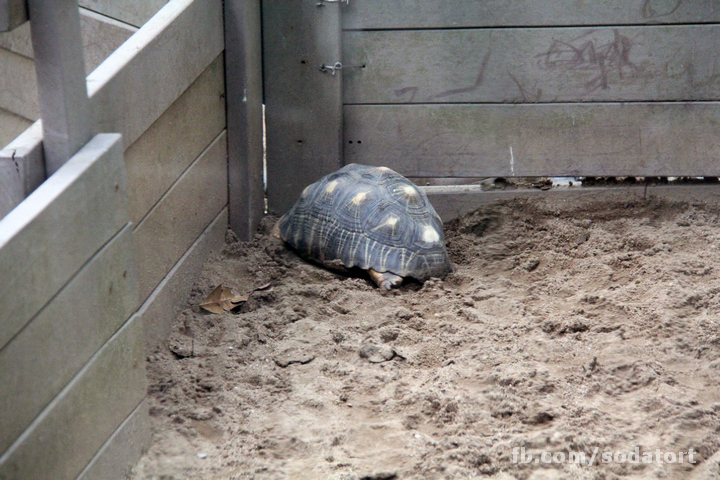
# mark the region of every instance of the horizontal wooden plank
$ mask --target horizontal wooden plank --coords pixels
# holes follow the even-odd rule
[[[224,49],[222,4],[221,0],[175,0],[164,7],[149,21],[86,78],[97,131],[121,132],[125,147],[131,145],[195,80],[217,57]]]
[[[29,127],[4,148],[0,152],[0,220],[36,189],[45,179],[45,167],[43,158],[42,139],[42,127],[41,122],[37,121]]]
[[[21,116],[19,116],[7,110],[0,108],[0,150],[1,150],[32,125],[32,121]]]
[[[128,38],[137,31],[137,28],[80,7],[81,32],[84,50],[85,70],[87,75],[91,72]],[[34,58],[30,33],[30,23],[26,23],[10,32],[0,33],[0,47],[29,58]]]
[[[385,165],[411,177],[553,176],[629,176],[720,176],[720,163],[716,160],[720,154],[720,103],[688,103],[568,104],[508,105],[420,105],[398,106],[348,106],[344,108],[345,137],[344,161],[373,165]]]
[[[138,307],[137,278],[134,262],[131,228],[127,226],[97,253],[78,273],[22,330],[13,340],[0,349],[0,384],[6,388],[0,389],[0,402],[4,407],[0,413],[0,453],[5,450],[106,341],[110,338]]]
[[[143,328],[141,318],[135,314],[92,358],[62,391],[52,401],[16,441],[0,458],[0,478],[7,479],[40,480],[74,480],[116,429],[144,398],[146,393]]]
[[[459,29],[455,30],[347,32],[343,34],[343,61],[350,65],[365,65],[365,68],[346,68],[342,70],[345,104],[450,103],[500,103],[622,101],[683,101],[720,99],[720,84],[717,80],[717,62],[713,61],[720,49],[720,25],[694,25],[689,26],[616,27],[606,28]]]
[[[134,234],[137,263],[139,272],[140,300],[144,301],[194,242],[227,204],[227,144],[226,135],[223,131],[183,174],[152,210],[136,228]]]
[[[221,1],[217,0],[177,0],[165,8],[88,77],[88,89],[96,117],[96,129],[103,131],[118,131],[122,133],[125,147],[131,145],[182,93],[222,51],[223,45]],[[8,109],[28,118],[39,117],[38,103],[16,94],[16,83],[34,84],[34,66],[31,60],[0,48],[0,65],[4,56],[13,56],[15,69],[0,69],[0,106],[13,105]],[[25,151],[41,151],[41,136],[24,135],[22,147]],[[14,78],[3,84],[3,72],[13,72]],[[28,91],[20,90],[23,95]]]
[[[33,59],[0,48],[0,107],[22,117],[36,121],[40,116],[37,92],[37,78]]]
[[[225,127],[225,113],[223,57],[221,54],[174,103],[125,152],[128,181],[130,220],[137,225],[141,220],[185,170]]]
[[[343,29],[441,28],[497,26],[599,25],[653,24],[662,23],[700,23],[720,21],[720,13],[714,0],[618,0],[596,1],[558,0],[518,0],[510,2],[503,0],[470,1],[464,0],[445,0],[441,2],[430,0],[398,0],[390,2],[381,0],[364,0],[343,5]]]
[[[642,198],[651,196],[678,201],[698,202],[720,201],[720,185],[652,185],[647,187],[643,186],[625,187],[587,187],[557,188],[545,191],[537,189],[500,190],[480,192],[476,190],[460,193],[438,193],[432,190],[425,190],[431,203],[444,223],[473,211],[481,206],[517,198],[542,198],[551,197],[555,199],[600,198],[604,196],[621,195],[627,198],[636,197]]]
[[[10,31],[4,31],[0,30],[0,48],[6,49],[18,54],[23,55],[29,58],[33,57],[30,33],[30,24],[28,22]]]
[[[126,181],[119,134],[100,134],[93,139],[38,189],[0,221],[0,298],[0,348],[6,345],[76,273],[128,220]]]
[[[0,219],[25,198],[25,164],[21,159],[16,159],[12,152],[4,152],[3,147],[10,142],[28,128],[33,123],[28,120],[5,110],[0,109]]]
[[[94,71],[97,67],[138,30],[136,27],[120,22],[88,10],[80,8],[81,32],[83,40],[85,67],[86,75]]]
[[[226,207],[220,213],[195,241],[155,289],[138,311],[143,317],[145,322],[145,335],[148,354],[155,352],[158,348],[165,347],[172,323],[176,317],[177,312],[185,306],[189,294],[196,280],[200,274],[204,263],[212,251],[219,251],[224,244],[228,223],[228,211]]]
[[[121,1],[113,0],[79,0],[79,5],[86,8],[128,24],[138,27],[142,26],[166,4],[169,0],[125,0]]]
[[[12,158],[0,158],[0,219],[21,202],[25,197],[23,189],[23,179],[18,164],[15,163]]]
[[[128,416],[93,458],[76,480],[95,480],[118,479],[126,478],[134,465],[138,462],[145,451],[151,437],[151,422],[148,412],[148,401],[146,397]]]
[[[0,32],[4,32],[15,28],[28,20],[28,15],[25,0],[0,0]]]
[[[122,133],[125,147],[131,145],[195,80],[223,50],[222,8],[220,0],[177,0],[167,6],[109,57],[101,66],[88,76],[88,90],[96,117],[96,129],[100,131],[118,131]],[[0,69],[0,106],[7,108],[6,104],[14,105],[10,111],[27,110],[22,116],[29,118],[38,118],[37,102],[27,102],[15,96],[15,90],[5,91],[2,76],[4,69]],[[34,67],[31,60],[0,48],[0,65],[4,54],[25,60],[16,62],[20,69],[14,72],[18,80],[7,84],[11,86],[18,82],[34,83]],[[29,151],[40,149],[41,137],[31,139],[26,136],[23,148]]]
[[[40,116],[37,91],[37,80],[30,38],[30,28],[29,23],[10,32],[0,34],[0,81],[0,107],[30,120],[37,120]],[[102,17],[94,13],[81,9],[81,31],[83,40],[85,68],[87,73],[91,72],[98,66],[116,49],[136,31],[136,29]]]

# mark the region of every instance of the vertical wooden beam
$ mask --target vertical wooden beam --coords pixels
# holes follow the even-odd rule
[[[251,239],[262,217],[264,208],[263,161],[262,62],[260,0],[224,0],[225,33],[225,58],[228,146],[228,166],[230,227],[243,241]]]
[[[28,0],[28,6],[31,23],[31,30],[38,84],[38,90],[43,129],[43,140],[47,174],[52,175],[84,145],[89,141],[92,135],[80,27],[80,19],[77,0]]]
[[[327,3],[319,7],[316,0],[302,0],[289,2],[285,0],[263,0],[263,22],[264,76],[266,110],[268,205],[274,212],[283,213],[290,208],[306,185],[339,168],[342,155],[342,72],[321,72],[320,67],[341,62],[340,13],[343,3]]]

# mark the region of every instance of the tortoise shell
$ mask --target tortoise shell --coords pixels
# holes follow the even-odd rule
[[[356,164],[350,164],[306,187],[293,207],[278,223],[280,237],[303,256],[326,265],[331,265],[339,260],[345,268],[357,267],[382,273],[389,272],[402,277],[411,277],[423,281],[431,277],[442,277],[451,270],[441,220],[430,203],[425,193],[401,175],[386,167],[373,167]]]

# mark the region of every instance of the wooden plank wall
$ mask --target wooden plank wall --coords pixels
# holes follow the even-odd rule
[[[344,161],[388,166],[413,177],[656,175],[720,175],[720,133],[716,127],[720,116],[720,58],[720,12],[710,0],[661,1],[647,0],[584,2],[565,0],[506,2],[499,0],[468,2],[460,0],[441,2],[406,0],[387,2],[368,0],[343,6],[343,63],[366,67],[343,70]]]
[[[20,135],[38,119],[40,114],[37,94],[36,77],[30,33],[30,23],[26,22],[9,32],[0,33],[0,219],[36,188],[44,178],[41,149],[25,149],[24,146],[35,141],[27,138],[16,143],[12,141]],[[93,1],[87,0],[79,3],[90,8],[80,8],[81,18],[81,31],[84,47],[85,68],[87,73],[91,72],[137,30],[135,24],[128,23],[128,18],[135,18],[130,13],[112,18],[98,13]],[[124,2],[114,2],[117,8]],[[30,136],[37,136],[34,131]]]
[[[0,277],[0,303],[4,305],[0,327],[0,383],[9,387],[0,389],[0,404],[9,406],[0,413],[0,478],[35,478],[72,479],[121,478],[141,453],[148,437],[143,361],[146,353],[162,347],[176,311],[181,308],[207,256],[223,245],[228,223],[226,99],[222,0],[172,0],[88,76],[88,90],[97,128],[122,134],[113,148],[125,160],[99,164],[82,175],[73,195],[55,193],[50,187],[68,175],[54,175],[0,222],[0,232],[20,231],[4,245],[0,234],[0,269],[7,274]],[[14,154],[42,163],[40,125],[38,121],[11,144]],[[29,205],[37,205],[40,200],[46,205],[32,210],[43,223],[26,225]],[[246,142],[250,149],[262,152],[262,137],[254,132]],[[256,157],[250,171],[261,172],[248,181],[261,182],[262,156]],[[85,1],[83,5],[95,4],[114,9],[119,2]],[[99,200],[109,190],[122,204]],[[249,101],[261,106],[261,91],[255,91]],[[259,49],[259,28],[248,42]],[[252,9],[259,15],[259,0]],[[71,241],[78,235],[88,241]],[[64,226],[59,232],[49,224]]]
[[[0,108],[25,119],[30,123],[38,119],[40,115],[37,97],[35,70],[30,35],[30,23],[27,22],[12,31],[0,34]],[[89,9],[81,8],[81,30],[83,41],[86,73],[90,73],[137,30],[135,26],[101,15]],[[10,137],[8,141],[0,144],[2,148],[14,137]],[[9,136],[4,134],[4,139]]]
[[[340,167],[342,152],[341,129],[342,122],[341,73],[320,72],[321,65],[333,65],[341,60],[340,37],[340,4],[334,2],[319,7],[315,1],[289,2],[282,0],[263,0],[263,66],[267,140],[267,193],[269,210],[282,214],[291,207],[304,187]]]
[[[127,186],[120,134],[100,134],[87,144],[54,175],[0,222],[0,265],[3,272],[0,329],[0,373],[4,387],[0,391],[0,479],[75,478],[126,416],[138,406],[145,396],[142,325],[133,313],[138,307],[137,278],[127,204]]]

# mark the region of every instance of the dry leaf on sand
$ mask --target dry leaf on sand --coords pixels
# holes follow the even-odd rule
[[[232,310],[237,307],[240,303],[247,301],[248,297],[247,295],[235,295],[230,288],[218,285],[199,306],[204,309],[212,313],[221,313]]]
[[[241,303],[246,302],[255,291],[267,289],[271,287],[271,283],[267,283],[253,289],[253,290],[246,295],[239,295],[233,294],[230,288],[218,285],[199,306],[204,309],[212,313],[221,313],[233,310],[238,307]]]

